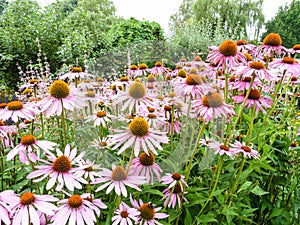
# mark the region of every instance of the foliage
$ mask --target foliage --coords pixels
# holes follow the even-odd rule
[[[132,17],[126,20],[122,19],[121,19],[119,23],[118,23],[113,26],[112,27],[108,33],[108,38],[111,43],[112,47],[117,47],[130,43],[145,41],[153,40],[154,41],[163,41],[164,39],[163,35],[163,31],[161,27],[158,23],[154,22],[144,21],[140,21]]]
[[[170,20],[170,24],[171,30],[174,29],[176,29],[176,27],[180,27],[182,24],[191,22],[193,19],[193,14],[194,16],[193,9],[193,5],[195,1],[196,0],[183,0],[182,4],[179,7],[178,11],[172,15],[171,14]]]
[[[273,103],[264,113],[255,110],[256,105],[250,109],[243,103],[236,103],[231,97],[236,95],[239,90],[229,90],[227,104],[234,108],[236,115],[225,118],[217,118],[204,122],[202,117],[195,117],[191,96],[179,94],[176,79],[171,82],[164,80],[168,72],[162,72],[155,75],[157,88],[155,92],[147,87],[147,99],[157,103],[157,109],[153,113],[165,122],[171,122],[167,117],[167,106],[175,102],[173,110],[178,114],[170,120],[181,122],[180,132],[174,133],[161,127],[162,135],[166,132],[170,142],[162,145],[163,149],[158,151],[155,161],[161,168],[163,173],[179,173],[185,176],[188,185],[177,198],[181,199],[181,204],[174,207],[163,206],[165,196],[163,192],[169,185],[157,180],[152,184],[140,185],[141,192],[127,187],[128,192],[135,198],[139,198],[146,202],[151,202],[157,207],[162,207],[161,212],[169,214],[169,218],[158,220],[163,224],[187,224],[191,225],[204,224],[238,225],[243,224],[299,224],[300,192],[299,175],[300,146],[299,113],[296,108],[297,95],[286,95],[297,91],[297,86],[290,83],[264,80],[269,86],[274,85],[270,93],[261,92],[262,96],[268,95]],[[9,147],[0,141],[0,191],[11,189],[19,194],[27,192],[50,194],[62,200],[67,192],[71,194],[93,193],[93,199],[100,199],[107,205],[107,209],[101,209],[101,213],[96,224],[111,224],[111,218],[122,200],[131,206],[128,196],[117,196],[113,190],[109,193],[104,190],[94,191],[100,186],[92,183],[82,185],[82,189],[77,189],[73,192],[64,187],[64,194],[54,188],[46,189],[47,178],[37,183],[25,177],[45,162],[37,160],[31,166],[20,163],[18,156],[13,160],[6,160],[7,155],[16,145],[25,134],[33,134],[37,140],[48,140],[58,144],[57,148],[64,150],[65,143],[69,143],[80,152],[85,152],[85,160],[95,161],[94,171],[89,167],[89,172],[98,171],[97,165],[104,169],[110,169],[112,164],[124,166],[131,162],[133,156],[132,147],[135,143],[130,141],[121,155],[117,153],[120,148],[110,149],[116,144],[108,140],[120,129],[127,129],[130,122],[128,115],[134,117],[135,110],[121,109],[126,103],[115,104],[122,91],[114,91],[111,87],[115,84],[121,84],[119,77],[126,74],[121,74],[117,74],[108,81],[98,83],[92,80],[95,97],[86,98],[86,92],[92,87],[81,86],[76,92],[86,103],[85,107],[72,111],[64,109],[61,115],[49,115],[45,112],[36,114],[34,122],[20,127],[18,134],[13,135],[15,144]],[[110,63],[103,67],[116,68],[120,63],[125,61],[126,53],[130,49],[129,65],[133,63],[143,63],[145,59],[151,61],[170,55],[175,56],[169,64],[179,59],[184,49],[175,46],[163,45],[167,42],[146,41],[133,43],[117,48],[99,61]],[[217,140],[230,148],[237,140],[243,143],[243,147],[250,146],[252,150],[246,149],[248,153],[258,150],[260,158],[242,157],[242,152],[231,157],[216,153],[208,144]],[[115,116],[96,127],[93,122],[86,120],[99,111]],[[203,67],[199,73],[207,75],[206,81],[211,84],[214,72],[211,67]],[[38,95],[43,97],[45,85],[29,86],[37,89]],[[21,93],[20,98],[25,103],[36,97]],[[139,80],[146,86],[149,71],[143,76],[139,76]],[[128,78],[130,83],[123,82],[121,87],[128,91],[133,78]],[[232,70],[228,65],[225,76],[231,76]],[[166,99],[157,101],[157,92]],[[41,158],[48,160],[45,153],[41,150]],[[80,170],[74,161],[71,168]],[[176,98],[170,97],[170,91],[177,94]],[[148,123],[151,130],[159,129]],[[79,79],[79,86],[84,81]],[[182,200],[183,195],[188,201]],[[106,102],[100,104],[99,100]],[[195,100],[202,99],[198,96]],[[73,81],[68,82],[73,85]]]
[[[265,24],[266,29],[265,33],[262,36],[262,40],[269,33],[279,33],[282,39],[283,45],[288,48],[292,48],[294,44],[300,43],[299,33],[300,31],[300,26],[299,28],[300,20],[300,1],[298,0],[293,0],[290,5],[286,4],[285,6],[281,6],[278,11],[275,17],[274,17],[269,21]]]
[[[37,51],[37,48],[35,40],[39,34],[43,18],[41,9],[38,4],[34,1],[21,0],[17,0],[10,3],[3,13],[0,18],[0,45],[1,59],[0,63],[1,71],[1,76],[11,85],[18,77],[16,65],[17,61],[25,67],[31,59],[36,58],[35,56]]]
[[[262,13],[262,6],[263,0],[241,0],[243,1],[235,0],[185,0],[180,7],[180,12],[176,13],[170,18],[173,23],[173,27],[175,28],[183,22],[188,24],[192,21],[197,22],[206,21],[210,24],[216,24],[221,22],[225,32],[230,32],[235,29],[237,36],[238,40],[250,36],[250,31],[255,30],[253,35],[255,39],[259,37],[262,26],[264,22],[264,17]]]
[[[5,80],[8,86],[16,88],[16,80],[18,80],[18,73],[16,64],[19,64],[22,68],[26,68],[30,60],[35,60],[37,57],[38,44],[36,40],[38,39],[42,49],[43,55],[51,65],[51,69],[55,72],[60,69],[63,63],[71,64],[75,64],[76,58],[80,58],[82,63],[85,50],[89,53],[90,57],[96,56],[108,46],[102,37],[103,33],[108,31],[113,20],[115,9],[110,1],[102,1],[97,3],[89,1],[65,0],[54,3],[42,10],[35,0],[16,0],[11,2],[1,16],[0,31],[0,45],[1,57],[0,68],[1,78]],[[43,54],[47,51],[47,55]]]
[[[109,79],[117,75],[122,75],[126,74],[126,69],[132,64],[136,64],[145,63],[148,67],[152,67],[154,63],[158,61],[163,62],[166,67],[173,68],[176,62],[183,58],[189,57],[191,54],[190,50],[178,44],[169,42],[152,40],[141,40],[138,42],[133,42],[116,47],[109,51],[101,55],[95,60],[90,62],[90,70],[94,74],[98,74]],[[127,61],[127,64],[123,63]]]
[[[0,16],[4,10],[7,6],[8,4],[7,0],[0,0]]]
[[[111,27],[116,21],[115,13],[115,9],[111,1],[107,0],[100,1],[95,0],[91,1],[79,1],[77,7],[66,17],[62,23],[62,28],[61,32],[63,32],[62,44],[59,48],[58,52],[60,60],[61,60],[68,64],[75,64],[78,57],[80,63],[83,64],[83,60],[84,52],[87,52],[88,56],[92,58],[96,57],[104,51],[110,47],[109,42],[105,39],[105,35]]]
[[[198,52],[201,56],[201,57],[205,58],[209,50],[208,47],[212,45],[219,45],[223,40],[228,39],[236,39],[236,29],[229,32],[224,31],[222,23],[219,20],[216,24],[212,23],[208,20],[202,20],[202,21],[183,24],[176,28],[176,30],[171,38],[174,43],[185,48],[189,52]]]

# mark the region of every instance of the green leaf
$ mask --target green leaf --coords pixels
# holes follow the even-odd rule
[[[252,182],[248,181],[246,181],[240,188],[237,193],[238,193],[249,188],[252,184]]]
[[[184,220],[184,224],[192,224],[193,219],[191,214],[189,210],[188,209],[187,207],[186,209],[186,214]]]
[[[218,190],[214,191],[213,196],[217,196],[223,193],[224,191],[225,190],[227,189],[221,189],[222,190]]]
[[[249,126],[250,122],[250,118],[247,114],[243,113],[242,116],[243,120],[245,120],[245,121]]]
[[[270,217],[269,215],[269,219],[274,218],[272,217],[276,217],[280,215],[281,215],[284,210],[283,208],[273,208]]]
[[[262,162],[264,161],[257,161],[255,164],[255,166],[258,166],[265,169],[269,171],[276,171],[276,169],[275,169],[268,164],[264,162],[266,162],[270,162],[268,161],[266,161]]]
[[[251,190],[251,194],[252,192],[253,194],[261,196],[270,193],[263,190],[263,189],[258,186],[256,186]]]
[[[200,224],[205,223],[214,222],[218,222],[218,220],[216,220],[214,214],[213,216],[211,212],[210,214],[204,215],[202,215],[198,218],[197,219],[198,224],[200,222],[202,223]]]
[[[162,197],[164,197],[164,195],[162,194],[163,193],[158,190],[154,189],[145,189],[144,188],[143,193],[149,193],[154,195],[158,195]]]

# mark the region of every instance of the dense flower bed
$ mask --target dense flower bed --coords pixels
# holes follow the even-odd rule
[[[158,61],[153,68],[148,68],[146,64],[132,65],[122,76],[109,80],[88,73],[78,66],[72,68],[69,72],[52,81],[49,71],[36,70],[32,73],[20,73],[22,82],[17,100],[0,104],[1,171],[0,194],[0,224],[8,224],[138,224],[294,224],[299,222],[298,213],[300,204],[299,181],[299,114],[298,110],[300,65],[294,58],[299,50],[296,44],[293,49],[285,49],[278,34],[269,34],[260,46],[250,45],[244,40],[236,41],[226,40],[219,46],[211,46],[206,63],[198,55],[191,61],[182,58],[173,71]],[[13,122],[8,126],[7,121]]]

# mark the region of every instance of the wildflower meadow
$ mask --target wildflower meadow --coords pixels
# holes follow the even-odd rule
[[[157,61],[152,68],[143,62],[128,65],[124,71],[107,76],[89,72],[87,64],[81,65],[77,62],[67,72],[56,75],[51,74],[50,65],[42,60],[39,52],[36,64],[25,70],[19,66],[20,84],[14,98],[7,101],[1,95],[0,115],[0,224],[11,225],[46,224],[61,225],[70,224],[140,225],[253,224],[279,225],[299,224],[300,190],[299,162],[300,158],[299,83],[300,66],[296,58],[300,51],[300,44],[295,44],[293,48],[285,48],[278,33],[269,33],[261,45],[248,44],[246,40],[225,40],[218,46],[209,46],[209,52],[204,60],[197,54],[183,58],[170,68],[161,61]]]

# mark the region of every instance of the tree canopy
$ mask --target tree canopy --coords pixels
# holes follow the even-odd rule
[[[179,9],[179,12],[175,13],[171,18],[171,24],[176,27],[179,24],[183,22],[189,23],[193,22],[206,21],[210,24],[216,24],[219,22],[221,22],[225,32],[232,34],[234,31],[238,38],[242,38],[250,36],[250,31],[255,31],[251,35],[257,38],[260,34],[260,29],[262,28],[264,21],[264,16],[262,12],[262,8],[263,0],[184,0]]]
[[[299,37],[300,29],[300,1],[298,0],[293,0],[290,5],[286,4],[285,6],[281,6],[278,11],[276,15],[271,20],[266,23],[266,30],[264,34],[262,36],[262,40],[267,34],[272,33],[279,33],[282,39],[282,43],[285,47],[289,48],[293,47],[294,44],[296,44],[300,43],[300,35]]]
[[[31,61],[35,65],[39,53],[41,59],[50,63],[52,73],[57,74],[64,65],[70,66],[78,63],[82,67],[87,57],[92,62],[99,63],[98,59],[112,51],[112,49],[133,42],[157,40],[155,41],[164,41],[163,31],[161,27],[158,23],[146,21],[141,21],[131,18],[127,20],[119,18],[115,15],[116,10],[111,0],[59,0],[43,8],[40,7],[36,0],[15,0],[8,2],[5,0],[0,0],[0,80],[9,86],[15,86],[19,76],[17,63],[24,71]]]
[[[121,21],[113,26],[109,32],[108,31],[108,36],[111,41],[113,47],[116,47],[133,42],[139,42],[145,40],[155,40],[160,41],[164,40],[163,30],[159,24],[155,22],[144,21],[140,21],[132,17],[128,19],[127,20],[121,19]]]

